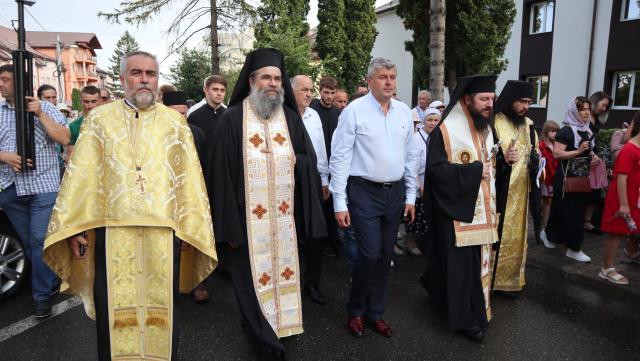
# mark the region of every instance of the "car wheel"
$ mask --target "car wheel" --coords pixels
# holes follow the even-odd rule
[[[19,289],[23,280],[27,265],[24,249],[18,239],[4,234],[0,234],[0,301],[16,293]]]

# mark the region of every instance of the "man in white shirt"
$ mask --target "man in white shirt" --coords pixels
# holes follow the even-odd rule
[[[317,157],[317,168],[321,178],[323,198],[326,201],[329,197],[329,169],[324,137],[321,119],[316,111],[309,107],[313,97],[313,84],[310,78],[304,75],[296,75],[290,79],[299,112],[307,132],[310,138]],[[303,247],[304,257],[306,266],[305,271],[305,284],[303,292],[308,297],[316,304],[323,305],[326,301],[319,288],[322,266],[322,239],[305,239]]]
[[[418,105],[412,109],[412,113],[417,120],[421,125],[424,121],[425,115],[431,101],[431,96],[429,91],[425,90],[420,90],[418,93]]]
[[[413,123],[411,111],[405,104],[392,98],[396,87],[397,67],[390,60],[383,58],[374,58],[369,65],[367,79],[370,93],[353,101],[341,113],[337,128],[333,135],[330,165],[331,178],[330,189],[333,195],[335,216],[339,227],[346,228],[353,225],[358,246],[358,255],[352,274],[352,285],[348,306],[348,328],[355,337],[362,337],[364,330],[364,320],[368,321],[376,332],[386,337],[391,337],[394,331],[382,318],[388,296],[388,279],[392,255],[400,220],[403,215],[412,223],[414,219],[417,188],[416,178],[418,167],[418,155],[413,146]]]

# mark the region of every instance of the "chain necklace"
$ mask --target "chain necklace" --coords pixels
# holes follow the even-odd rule
[[[135,111],[134,117],[129,126],[129,143],[135,167],[135,171],[134,182],[138,184],[138,190],[139,194],[145,194],[145,185],[146,179],[142,171],[142,167],[144,160],[146,157],[146,149],[140,158],[138,158],[139,142],[143,127],[143,118],[139,116],[140,110],[135,107],[127,101],[125,99],[125,104]],[[124,114],[125,126],[127,126],[126,121],[129,117],[126,111],[123,110]],[[154,108],[154,123],[158,111]]]

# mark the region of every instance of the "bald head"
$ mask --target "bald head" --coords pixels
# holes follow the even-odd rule
[[[302,115],[310,103],[313,98],[313,84],[311,80],[308,76],[304,75],[296,75],[290,79],[291,86],[292,86],[298,108],[299,113]]]

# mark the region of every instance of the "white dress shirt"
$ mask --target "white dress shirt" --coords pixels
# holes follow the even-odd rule
[[[305,128],[311,140],[317,159],[317,168],[321,178],[322,186],[326,186],[329,185],[329,169],[328,162],[321,119],[318,114],[314,109],[307,107],[302,117]]]
[[[371,93],[352,102],[341,113],[337,128],[333,135],[330,168],[331,177],[330,190],[333,195],[335,212],[347,211],[347,202],[346,187],[349,176],[358,176],[374,182],[384,183],[398,181],[404,177],[406,186],[406,204],[414,204],[417,190],[416,176],[418,169],[418,155],[414,146],[413,118],[410,108],[405,104],[392,98],[387,115],[383,113],[381,106]]]

